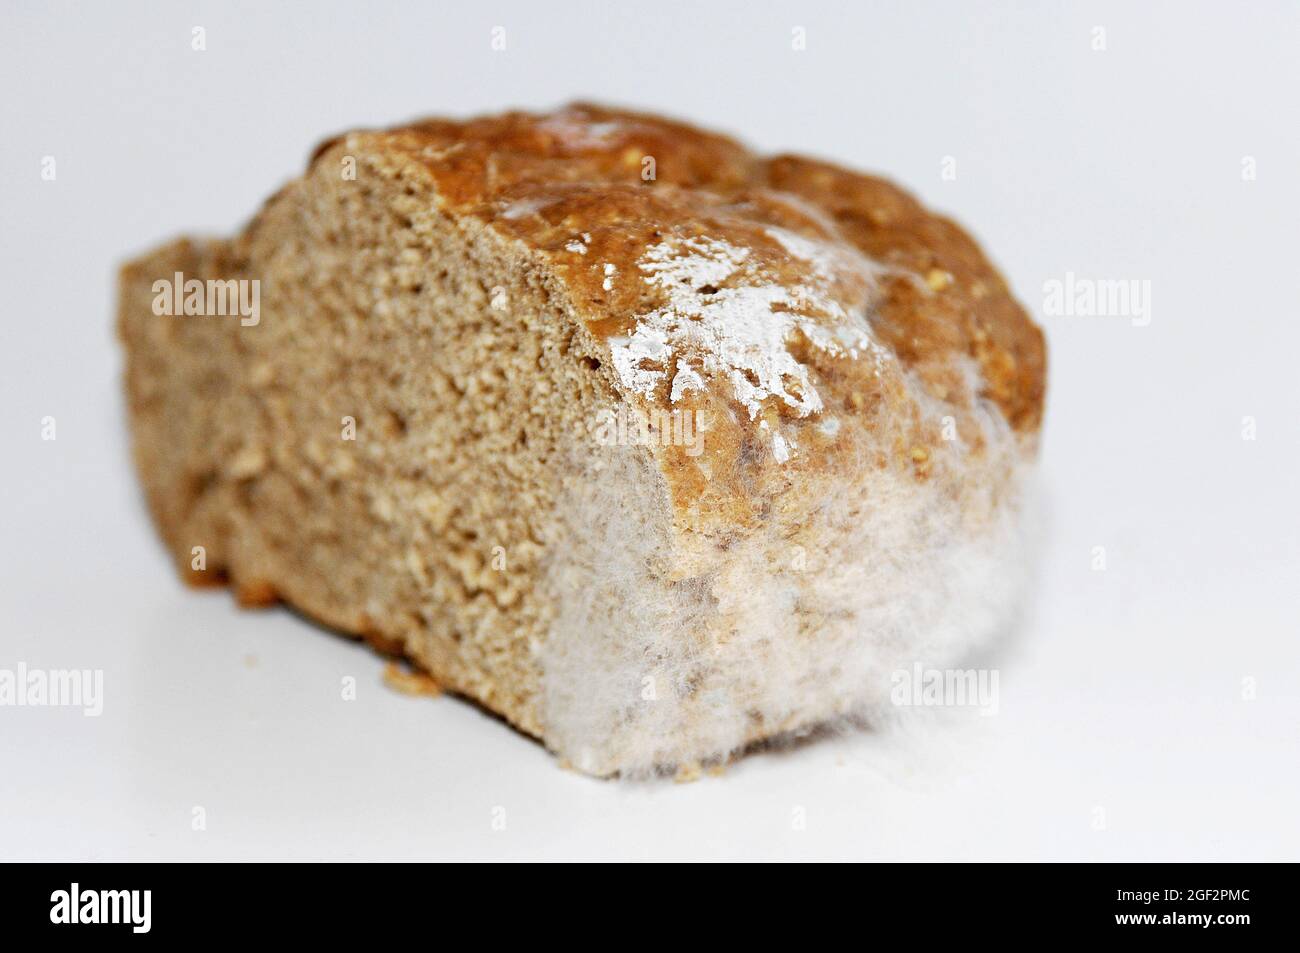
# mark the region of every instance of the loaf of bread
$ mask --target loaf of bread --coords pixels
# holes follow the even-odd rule
[[[1023,584],[1023,486],[1035,454],[1046,380],[1043,337],[967,233],[887,182],[799,156],[759,157],[730,139],[649,115],[578,104],[547,114],[512,113],[466,121],[435,120],[336,137],[231,240],[178,239],[124,267],[119,316],[135,456],[151,510],[183,576],[196,583],[229,581],[242,604],[287,603],[309,616],[406,658],[448,690],[481,703],[585,773],[631,776],[694,770],[769,740],[862,715],[888,700],[893,671],[953,665],[1008,624]]]

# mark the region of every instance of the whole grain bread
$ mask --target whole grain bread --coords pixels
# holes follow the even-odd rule
[[[914,664],[949,666],[1004,626],[1017,605],[1023,560],[1023,482],[1035,453],[1045,387],[1044,339],[968,234],[887,182],[799,156],[758,157],[729,138],[649,115],[578,104],[547,114],[511,113],[466,121],[434,120],[332,138],[233,240],[178,239],[124,267],[119,318],[136,460],[153,515],[183,575],[194,583],[230,581],[245,604],[280,601],[410,660],[447,689],[483,703],[587,773],[638,775],[723,759],[753,743],[862,713],[888,700],[892,673]],[[258,315],[160,314],[159,299],[186,282],[258,289]]]

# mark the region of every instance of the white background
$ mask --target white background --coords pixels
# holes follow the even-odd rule
[[[68,709],[0,708],[0,858],[461,858],[1300,859],[1300,627],[1298,306],[1300,7],[1293,3],[916,3],[358,4],[24,4],[5,0],[0,42],[3,317],[0,321],[0,667],[103,668],[106,710],[98,720]],[[113,319],[115,270],[124,259],[180,232],[231,233],[334,131],[431,115],[552,106],[578,96],[658,110],[729,130],[762,149],[802,151],[889,175],[974,230],[1049,334],[1051,369],[1042,464],[1049,533],[1030,625],[1000,653],[1000,713],[918,714],[897,726],[754,756],[696,784],[625,785],[568,774],[541,748],[460,700],[403,697],[382,685],[380,659],[283,611],[237,612],[227,593],[184,590],[149,525],[128,459]],[[1153,319],[1043,316],[1043,283],[1071,271],[1080,277],[1150,280]],[[358,678],[358,701],[339,700],[342,676]],[[41,441],[40,419],[57,418],[57,441]],[[41,157],[56,157],[57,180],[41,181]],[[507,50],[490,50],[492,27],[506,27]],[[191,27],[206,28],[207,51],[191,50]],[[957,181],[940,179],[943,157],[957,159]],[[793,27],[807,29],[807,50],[791,50]],[[191,830],[193,807],[206,809],[207,830]],[[1105,546],[1107,570],[1092,570],[1093,547]],[[1244,156],[1256,158],[1257,180],[1242,180]],[[1257,440],[1241,439],[1245,416],[1257,420]],[[493,809],[505,808],[506,830],[492,830]]]

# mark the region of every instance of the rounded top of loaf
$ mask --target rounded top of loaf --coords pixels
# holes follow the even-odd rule
[[[1042,416],[1046,369],[1044,338],[976,244],[962,229],[884,180],[797,155],[759,156],[727,137],[655,116],[578,103],[545,115],[516,112],[461,121],[432,119],[385,131],[348,134],[320,147],[380,153],[428,174],[435,203],[452,215],[473,217],[543,259],[562,284],[577,316],[606,349],[607,373],[623,399],[638,407],[703,414],[706,452],[700,459],[668,446],[660,456],[676,475],[675,488],[697,497],[725,472],[729,491],[755,486],[746,466],[780,482],[833,458],[854,466],[896,466],[925,481],[942,461],[984,452],[991,439],[1031,446]]]

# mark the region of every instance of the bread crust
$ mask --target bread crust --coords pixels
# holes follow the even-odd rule
[[[646,254],[669,245],[691,254],[702,274],[730,254],[743,256],[743,267],[727,278],[749,292],[775,288],[812,290],[795,302],[776,305],[798,311],[798,325],[785,343],[805,387],[816,393],[818,407],[766,394],[746,405],[737,400],[724,377],[752,372],[748,366],[692,366],[701,348],[679,348],[647,387],[629,386],[629,375],[608,374],[623,400],[646,411],[690,411],[708,428],[702,455],[692,456],[682,445],[656,448],[684,533],[715,537],[758,520],[774,500],[810,478],[850,479],[860,466],[904,468],[923,481],[959,435],[965,454],[981,452],[983,408],[993,406],[1031,450],[1042,420],[1046,375],[1045,339],[971,236],[951,221],[928,211],[907,193],[883,179],[797,155],[759,156],[727,137],[649,114],[578,103],[549,114],[514,112],[459,121],[430,119],[383,131],[350,133],[324,142],[311,163],[336,163],[363,152],[423,173],[440,209],[471,218],[521,244],[555,270],[575,310],[617,364],[619,347],[651,316],[674,307]],[[887,418],[898,431],[888,455],[881,456],[877,433],[860,438]],[[707,386],[673,397],[674,381],[683,365]],[[862,334],[857,347],[825,347],[847,331]],[[976,387],[961,379],[971,366],[979,372]]]

